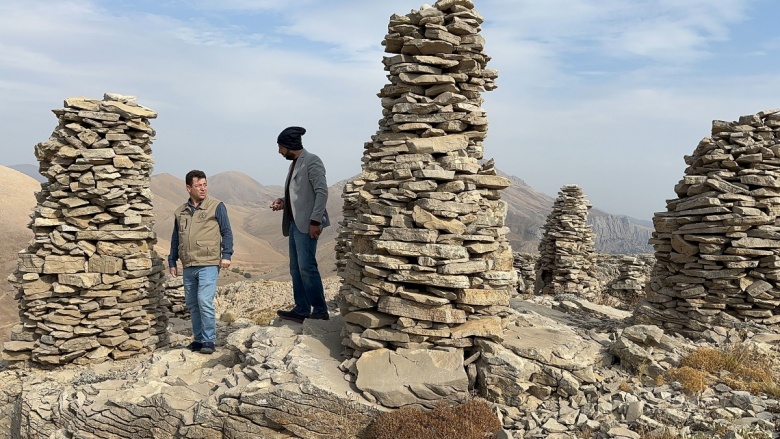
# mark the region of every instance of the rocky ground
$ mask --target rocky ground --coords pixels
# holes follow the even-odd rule
[[[272,319],[273,310],[292,305],[289,283],[257,281],[222,287],[217,302],[220,317],[218,351],[209,356],[182,349],[190,340],[188,321],[179,319],[170,321],[171,344],[151,355],[90,366],[67,366],[49,371],[25,365],[4,365],[0,374],[0,437],[29,438],[208,437],[320,438],[355,437],[378,414],[400,404],[430,407],[442,395],[457,402],[478,394],[488,399],[504,428],[498,438],[706,438],[778,438],[780,392],[772,374],[755,376],[751,382],[743,374],[777,362],[780,333],[754,324],[732,329],[712,328],[697,343],[667,334],[654,325],[632,325],[631,313],[567,296],[512,299],[513,314],[503,320],[504,336],[479,341],[479,348],[465,358],[456,350],[425,351],[401,350],[345,362],[340,353],[342,320],[334,306],[331,321],[308,321],[301,325]],[[338,279],[325,280],[328,298],[336,297]]]

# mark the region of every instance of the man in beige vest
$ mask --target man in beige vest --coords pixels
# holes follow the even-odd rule
[[[216,331],[216,322],[213,302],[216,292],[219,269],[228,269],[233,251],[233,237],[225,205],[221,201],[209,196],[206,176],[203,171],[193,170],[186,175],[185,181],[189,199],[175,211],[170,253],[168,259],[170,274],[175,277],[178,273],[176,264],[178,259],[182,260],[185,301],[191,316],[194,341],[186,348],[205,354],[211,354],[215,351]]]

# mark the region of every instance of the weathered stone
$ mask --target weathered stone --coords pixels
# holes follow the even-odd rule
[[[400,270],[395,273],[388,276],[388,280],[396,282],[403,282],[428,285],[439,287],[454,288],[468,288],[471,282],[467,276],[459,275],[441,275],[434,273],[423,273],[405,270]]]
[[[101,281],[101,275],[98,273],[75,273],[71,274],[58,274],[58,282],[61,284],[74,286],[78,288],[82,288],[87,289],[99,284]]]
[[[373,244],[377,250],[382,250],[396,256],[427,256],[442,259],[468,259],[468,253],[465,247],[439,244],[425,244],[410,242],[412,243],[393,241],[388,241],[376,240]]]
[[[450,329],[452,338],[457,339],[475,336],[500,341],[503,339],[503,331],[500,317],[488,317],[475,320],[470,320],[460,325],[455,326]]]
[[[89,259],[88,266],[88,271],[91,272],[104,273],[111,274],[119,272],[122,268],[123,262],[121,258],[109,256],[99,256],[95,255]]]
[[[48,255],[44,259],[43,273],[49,274],[66,273],[76,273],[80,271],[84,271],[86,260],[82,257]]]
[[[438,137],[408,139],[407,144],[410,153],[446,153],[454,151],[465,150],[468,145],[468,138],[464,135],[451,135]]]
[[[389,407],[399,407],[411,404],[431,405],[444,397],[455,402],[463,402],[467,396],[468,382],[463,364],[462,352],[456,351],[450,352],[427,350],[415,350],[399,349],[395,351],[381,349],[364,353],[358,360],[356,364],[358,378],[355,384],[362,392],[367,393],[383,405]]]
[[[494,305],[509,306],[510,291],[506,290],[482,289],[463,289],[457,291],[457,302],[473,305]]]
[[[447,323],[462,323],[466,321],[465,312],[447,305],[439,306],[426,306],[413,301],[407,300],[398,297],[386,296],[382,296],[378,303],[378,307],[379,311],[389,314],[436,322]]]
[[[447,231],[447,232],[455,234],[461,234],[465,232],[466,226],[461,222],[455,219],[442,219],[437,217],[433,214],[415,205],[413,212],[413,218],[416,224],[420,225],[426,229]]]

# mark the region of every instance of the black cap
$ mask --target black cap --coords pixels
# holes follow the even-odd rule
[[[293,126],[284,129],[279,135],[277,139],[277,144],[290,150],[299,150],[304,148],[302,143],[301,136],[306,133],[306,129],[302,127]]]

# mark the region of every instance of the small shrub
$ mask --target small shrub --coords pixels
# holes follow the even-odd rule
[[[684,391],[689,394],[701,393],[707,386],[707,379],[706,381],[707,374],[703,371],[688,366],[684,366],[676,369],[670,369],[668,373],[670,376],[681,384]]]
[[[725,362],[725,358],[722,351],[711,348],[700,348],[689,355],[682,360],[681,365],[684,366],[714,374],[723,369]]]
[[[243,276],[248,279],[252,278],[252,277],[251,273],[246,272],[242,274],[244,275]]]
[[[223,312],[220,317],[220,321],[221,321],[227,324],[231,324],[235,322],[238,318],[238,316],[236,312],[232,310],[228,310],[228,311]]]
[[[437,404],[433,410],[427,412],[418,408],[404,407],[393,412],[383,413],[376,417],[365,431],[363,437],[375,439],[443,439],[455,438],[464,439],[485,439],[502,428],[498,419],[485,401],[478,399],[472,399],[465,403],[450,407],[443,403]]]
[[[240,268],[236,267],[232,267],[230,271],[234,273],[238,273],[240,272]]]
[[[276,310],[272,309],[253,309],[249,314],[248,318],[258,325],[266,326],[270,325],[272,321],[277,317]]]
[[[777,377],[769,357],[758,350],[756,346],[748,343],[736,343],[720,349],[706,348],[698,349],[683,359],[681,363],[682,367],[678,371],[688,368],[706,373],[737,390],[745,390],[755,393],[766,393],[775,397],[780,396],[780,385],[776,383]]]

